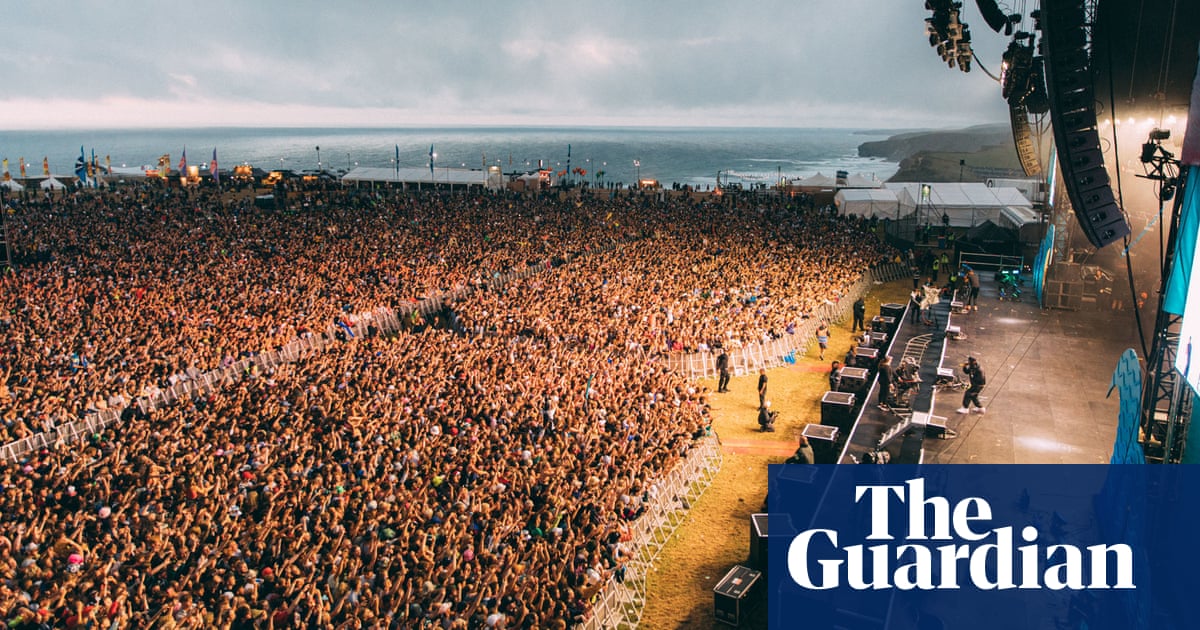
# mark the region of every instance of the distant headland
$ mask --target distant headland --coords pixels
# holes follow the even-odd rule
[[[1022,176],[1020,166],[1008,124],[991,124],[952,130],[932,130],[904,132],[880,141],[864,142],[858,146],[859,157],[877,157],[900,162],[900,170],[889,180],[896,182],[928,181],[983,181],[989,177],[1004,176]]]

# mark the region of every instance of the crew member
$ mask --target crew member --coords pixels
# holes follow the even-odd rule
[[[727,392],[730,379],[729,361],[729,357],[725,349],[722,348],[720,353],[717,358],[716,363],[716,367],[719,375],[718,388],[719,393]]]
[[[866,330],[864,322],[866,309],[864,299],[860,296],[853,304],[853,320],[852,333],[858,330]]]

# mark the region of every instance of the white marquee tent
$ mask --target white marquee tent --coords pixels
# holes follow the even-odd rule
[[[479,186],[491,189],[504,188],[503,176],[499,173],[491,173],[482,170],[440,167],[435,167],[432,172],[427,168],[418,168],[407,167],[398,169],[382,167],[357,167],[345,174],[341,179],[343,185],[355,185],[377,183],[398,183],[414,187],[434,185],[441,186]]]
[[[9,180],[5,181],[0,181],[0,187],[4,187],[11,191],[15,192],[23,190],[25,188],[21,184],[14,180]]]
[[[52,176],[42,180],[39,184],[39,188],[43,190],[61,190],[66,188],[66,185],[56,178]]]
[[[972,227],[988,220],[1000,224],[1002,211],[1008,207],[1031,208],[1032,204],[1018,189],[1011,187],[990,187],[982,183],[887,183],[884,187],[895,192],[899,206],[899,216],[904,217],[916,212],[931,223],[940,224],[942,214],[948,215],[951,227]],[[921,186],[929,186],[928,199],[921,199]]]
[[[838,209],[840,215],[845,216],[852,215],[862,217],[896,218],[898,213],[899,205],[895,191],[884,188],[847,188],[837,192],[834,198],[834,203]]]

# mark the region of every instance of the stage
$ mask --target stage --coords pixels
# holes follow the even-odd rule
[[[977,311],[951,314],[947,301],[935,307],[937,326],[924,326],[906,317],[889,349],[895,368],[908,347],[928,342],[921,363],[922,387],[911,407],[917,412],[931,411],[932,423],[946,425],[945,438],[937,437],[939,430],[924,430],[918,425],[899,432],[885,447],[894,463],[1108,463],[1113,446],[1119,403],[1116,392],[1106,399],[1113,371],[1123,350],[1133,348],[1141,355],[1133,312],[1107,310],[1107,304],[1088,303],[1079,311],[1039,309],[1028,286],[1022,302],[998,301],[997,286],[988,276],[983,283]],[[904,421],[905,417],[876,407],[878,385],[874,382],[842,453],[842,463],[873,449],[888,431]],[[988,379],[980,397],[988,412],[959,414],[963,390],[934,391],[937,367],[952,369],[962,378],[960,366],[968,356],[975,356]],[[956,339],[945,334],[946,325],[958,327],[964,337]]]

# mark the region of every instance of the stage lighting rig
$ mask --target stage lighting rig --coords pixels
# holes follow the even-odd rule
[[[960,21],[962,3],[948,0],[927,0],[925,4],[926,9],[932,11],[931,17],[926,19],[926,31],[931,47],[935,48],[943,61],[951,68],[957,67],[964,72],[969,72],[973,53],[968,25]]]

